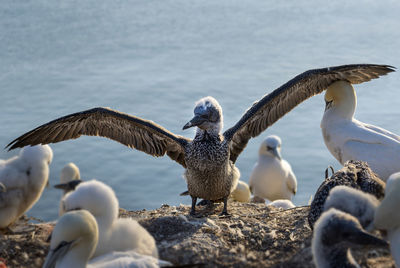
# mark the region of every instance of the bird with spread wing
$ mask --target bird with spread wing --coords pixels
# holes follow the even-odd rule
[[[199,100],[195,105],[194,116],[183,128],[197,127],[194,140],[174,134],[154,122],[106,108],[95,108],[61,117],[38,127],[22,135],[6,146],[11,149],[29,145],[55,143],[70,139],[75,139],[83,135],[106,137],[154,156],[162,156],[166,154],[185,168],[185,176],[192,201],[191,215],[194,215],[197,198],[201,198],[212,201],[224,201],[224,207],[221,215],[228,215],[227,206],[228,197],[235,187],[240,176],[239,170],[234,166],[239,155],[246,146],[250,138],[257,136],[300,103],[310,97],[320,93],[336,81],[343,80],[353,84],[362,83],[394,71],[394,67],[386,65],[364,64],[348,65],[309,70],[297,76],[269,94],[264,96],[250,107],[236,124],[222,133],[223,118],[221,106],[213,97],[206,97]]]

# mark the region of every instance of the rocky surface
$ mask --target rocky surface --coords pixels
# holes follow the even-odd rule
[[[200,217],[188,216],[190,207],[183,205],[177,207],[165,205],[156,210],[146,211],[132,211],[120,210],[120,217],[132,217],[138,220],[156,239],[161,259],[169,261],[176,265],[190,264],[194,267],[314,267],[310,248],[312,232],[307,223],[307,217],[310,207],[299,207],[287,210],[283,210],[260,204],[230,202],[229,207],[232,217],[226,218],[221,218],[217,215],[222,211],[222,204],[209,208],[199,209]],[[52,224],[40,223],[32,224],[24,218],[12,228],[15,233],[2,234],[0,240],[0,257],[6,260],[8,267],[41,267],[47,252],[49,244],[47,240],[52,228]],[[361,249],[353,250],[354,255],[362,267],[392,267],[394,263],[388,249]]]

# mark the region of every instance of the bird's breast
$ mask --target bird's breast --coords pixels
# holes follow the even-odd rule
[[[203,171],[211,171],[216,169],[220,169],[227,165],[228,159],[228,149],[227,145],[223,143],[206,141],[207,142],[193,142],[191,146],[186,150],[185,157],[185,161],[187,165],[188,169],[193,169]]]

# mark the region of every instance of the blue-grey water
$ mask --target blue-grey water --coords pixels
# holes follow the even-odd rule
[[[208,1],[177,0],[173,1],[98,1],[4,0],[0,6],[0,148],[21,134],[60,116],[98,106],[106,106],[154,121],[177,134],[193,137],[195,130],[182,131],[182,126],[192,117],[194,101],[204,96],[213,95],[224,109],[225,128],[232,126],[252,103],[303,71],[314,68],[355,63],[374,63],[389,64],[400,67],[400,1],[348,1],[344,0],[325,2],[314,0],[288,1]],[[163,203],[174,205],[191,203],[189,198],[178,196],[187,186],[182,178],[183,168],[167,157],[155,158],[107,139],[96,137],[82,137],[78,139],[51,145],[54,155],[50,176],[50,185],[58,183],[61,169],[67,162],[74,162],[79,166],[83,180],[95,178],[109,184],[115,191],[122,207],[133,210],[158,208]],[[277,133],[283,140],[282,155],[290,162],[298,180],[298,192],[294,200],[297,205],[305,205],[323,179],[325,168],[330,165],[341,168],[324,145],[319,125],[324,111],[323,94],[304,102],[258,137],[252,139],[237,161],[243,180],[247,181],[257,157],[258,145],[268,135]],[[357,119],[378,125],[396,133],[400,133],[400,101],[398,97],[400,86],[400,73],[393,73],[381,79],[355,86],[358,96]],[[45,190],[39,202],[29,211],[29,215],[48,220],[57,218],[58,203],[61,193],[50,187]],[[1,150],[0,159],[8,158],[19,152]]]

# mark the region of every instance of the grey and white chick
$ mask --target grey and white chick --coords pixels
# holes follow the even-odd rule
[[[332,208],[323,213],[316,223],[313,234],[312,243],[312,248],[313,260],[317,268],[355,267],[359,267],[359,266],[351,254],[350,248],[364,246],[387,247],[389,243],[366,232],[355,217],[351,215],[333,208]]]
[[[324,205],[324,211],[334,208],[350,214],[358,219],[363,228],[369,231],[373,229],[373,224],[375,212],[380,202],[377,198],[372,195],[357,189],[342,185],[334,187],[330,192],[328,197]]]

